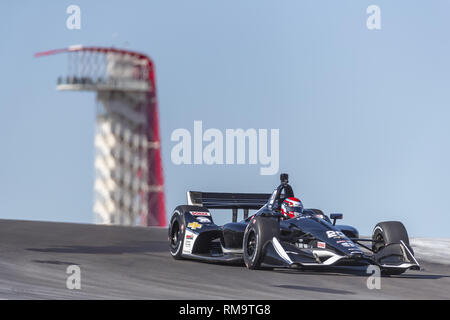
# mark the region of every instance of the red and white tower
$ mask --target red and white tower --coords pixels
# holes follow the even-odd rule
[[[95,140],[95,170],[96,174],[94,188],[95,193],[94,210],[96,223],[108,224],[158,226],[166,226],[165,201],[156,91],[155,70],[154,64],[148,56],[136,52],[111,48],[74,46],[67,48],[37,53],[35,57],[64,53],[68,53],[68,75],[58,78],[57,90],[97,91],[97,116]]]

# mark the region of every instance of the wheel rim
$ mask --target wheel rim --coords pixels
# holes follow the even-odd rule
[[[249,256],[253,256],[255,254],[256,250],[256,240],[257,242],[256,236],[254,232],[251,232],[249,235],[247,243],[247,252]]]
[[[379,234],[376,234],[375,239],[374,249],[376,249],[373,251],[378,252],[385,244],[384,239],[381,233],[377,233]]]
[[[180,231],[179,224],[176,222],[175,222],[172,227],[171,231],[170,240],[171,247],[175,250],[178,246],[180,235]]]

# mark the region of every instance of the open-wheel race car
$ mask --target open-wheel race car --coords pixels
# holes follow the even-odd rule
[[[197,192],[191,191],[187,192],[188,205],[180,205],[174,211],[170,221],[168,237],[171,255],[176,259],[191,259],[214,262],[244,263],[248,269],[291,267],[289,268],[315,268],[337,266],[353,266],[376,265],[380,267],[382,273],[387,275],[400,274],[409,269],[419,270],[420,266],[409,243],[408,235],[403,223],[396,221],[387,221],[376,224],[371,238],[361,238],[356,228],[349,226],[336,224],[336,220],[344,218],[342,214],[335,213],[328,216],[318,209],[304,209],[300,200],[294,197],[293,188],[288,184],[288,174],[281,174],[281,184],[270,194]],[[231,209],[233,221],[222,226],[214,224],[210,209]],[[244,210],[244,220],[237,222],[238,210]],[[249,210],[257,211],[249,217]]]

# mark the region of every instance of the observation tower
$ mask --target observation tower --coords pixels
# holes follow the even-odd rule
[[[94,144],[95,148],[95,162],[94,205],[93,209],[96,223],[106,224],[156,226],[166,226],[165,199],[160,139],[154,63],[149,57],[141,53],[113,48],[72,46],[65,49],[52,50],[35,54],[36,58],[65,52],[68,57],[68,73],[57,79],[57,90],[88,91],[96,91],[97,106],[96,125]]]

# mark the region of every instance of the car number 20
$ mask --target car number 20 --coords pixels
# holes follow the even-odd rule
[[[326,233],[329,239],[330,238],[341,238],[346,236],[341,232],[339,231],[334,231],[330,230],[331,231],[327,231]]]

